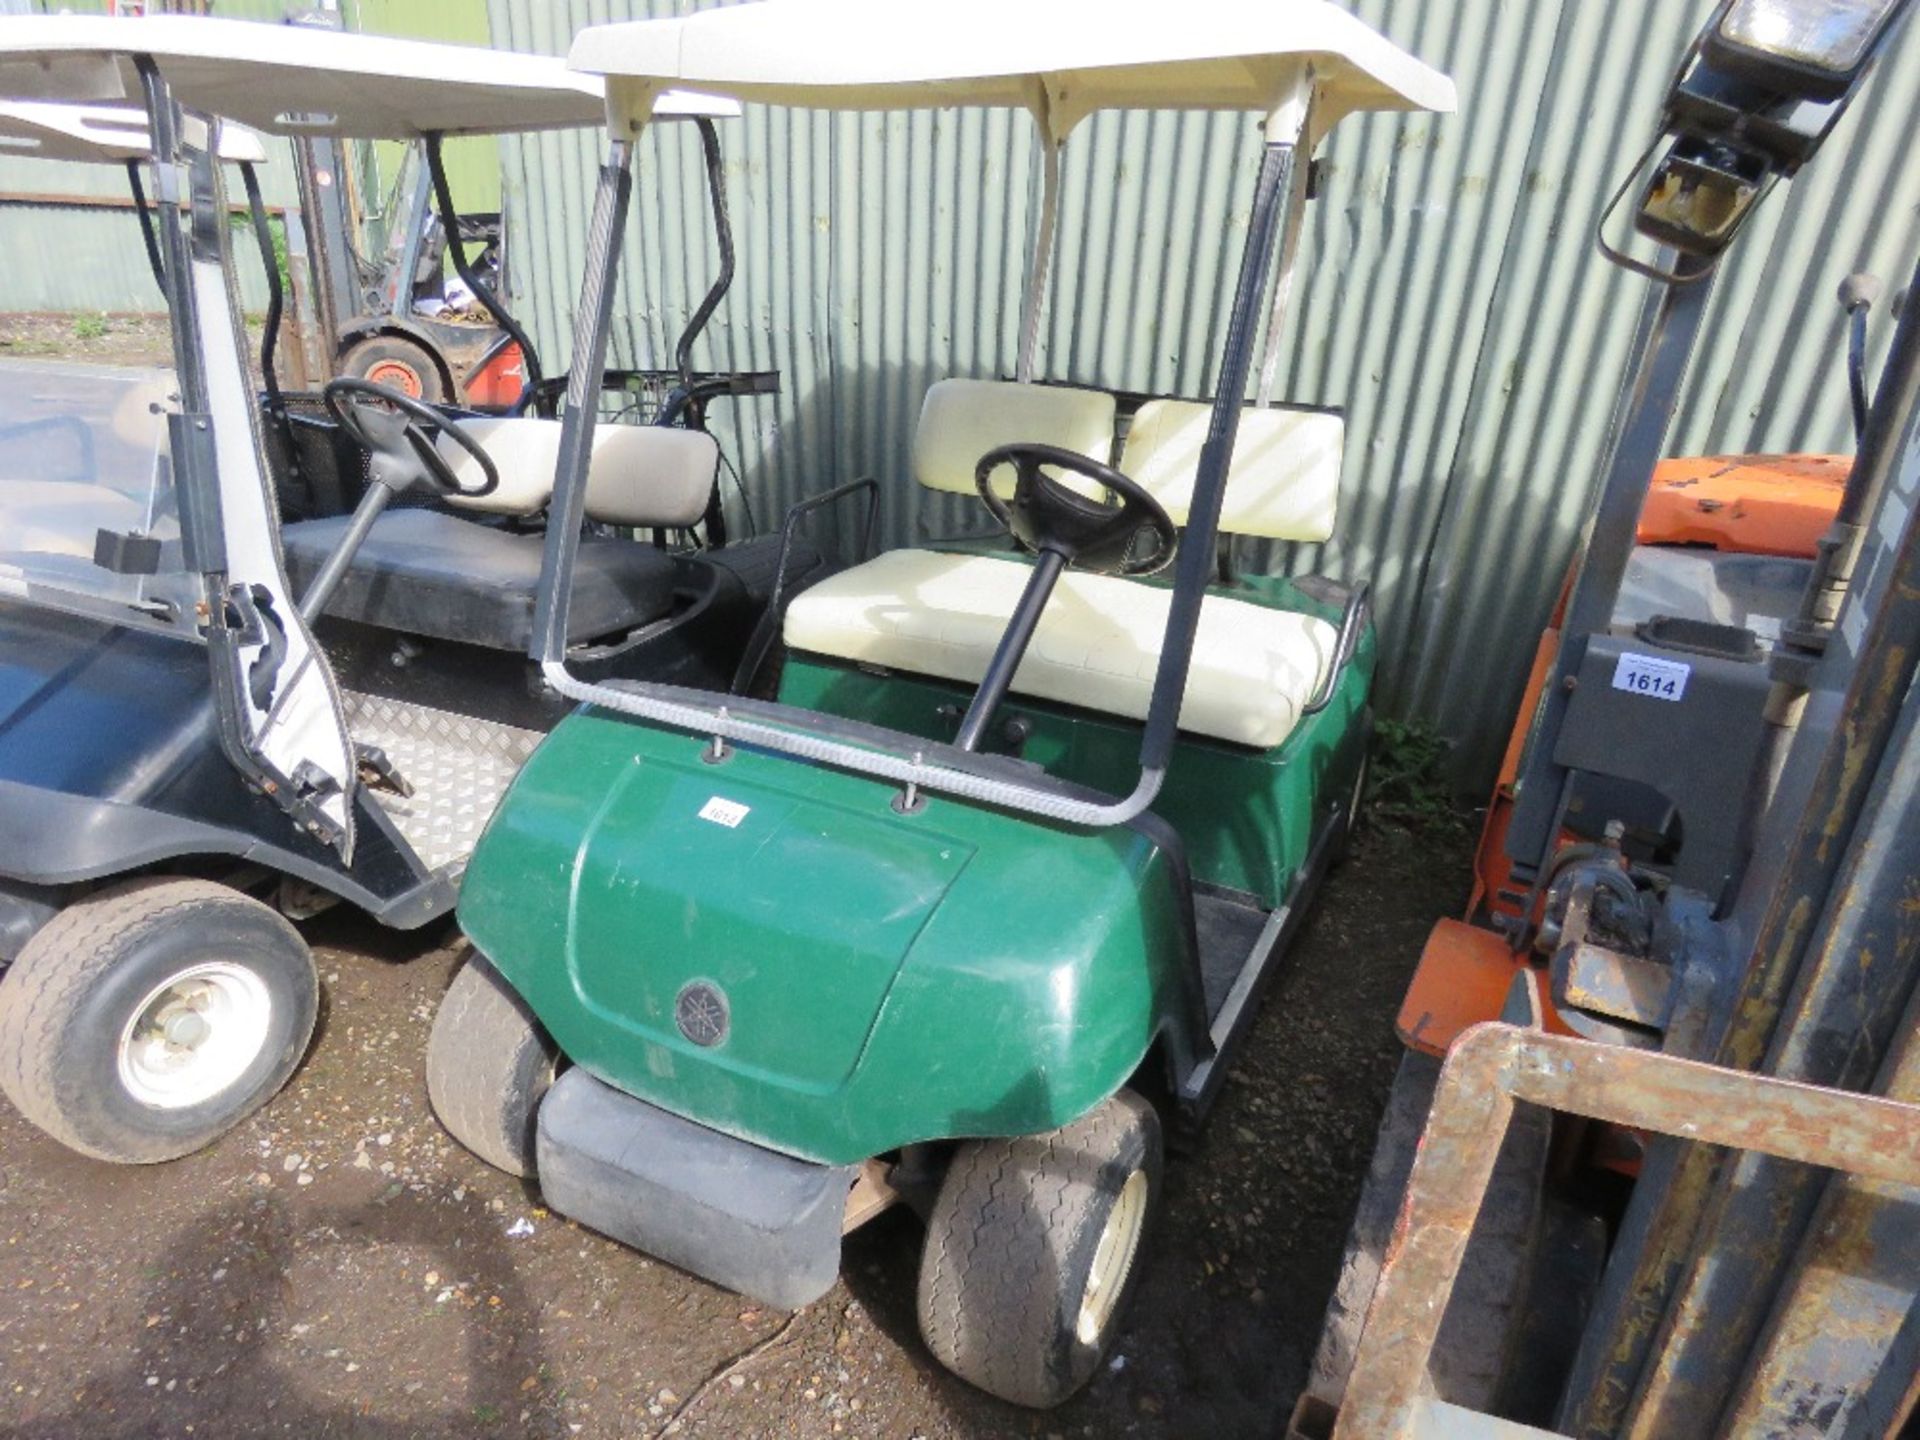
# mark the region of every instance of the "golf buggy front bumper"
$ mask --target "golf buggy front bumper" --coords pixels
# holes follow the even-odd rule
[[[543,1198],[554,1212],[715,1283],[777,1308],[794,1309],[816,1300],[832,1286],[839,1272],[846,1201],[859,1167],[809,1163],[709,1129],[619,1091],[577,1066],[560,1076],[540,1105],[537,1129],[537,1169]]]

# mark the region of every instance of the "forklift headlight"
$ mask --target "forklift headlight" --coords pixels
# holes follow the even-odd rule
[[[1711,63],[1787,94],[1812,99],[1833,99],[1846,93],[1870,60],[1877,43],[1906,0],[1731,0],[1703,37],[1703,51]]]

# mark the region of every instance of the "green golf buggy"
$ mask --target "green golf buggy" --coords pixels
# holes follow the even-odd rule
[[[548,617],[547,682],[580,703],[523,767],[475,851],[457,912],[476,949],[436,1018],[428,1076],[437,1114],[479,1156],[537,1181],[556,1211],[760,1301],[791,1308],[818,1298],[837,1277],[843,1233],[898,1201],[926,1218],[919,1321],[933,1355],[973,1384],[1021,1405],[1055,1405],[1087,1381],[1114,1333],[1161,1188],[1163,1139],[1200,1121],[1353,815],[1366,755],[1374,643],[1365,585],[1238,571],[1232,538],[1324,542],[1335,528],[1344,422],[1328,411],[1248,402],[1262,322],[1273,347],[1314,146],[1340,117],[1362,110],[1450,110],[1451,83],[1329,3],[912,7],[774,1],[583,31],[569,61],[607,78],[614,134],[597,200],[572,373],[596,373],[604,356],[633,141],[659,92],[681,84],[750,102],[857,111],[959,105],[1027,108],[1037,121],[1046,177],[1013,380],[950,377],[927,391],[912,452],[918,484],[975,498],[999,530],[995,544],[892,550],[818,583],[785,608],[777,697],[760,700],[577,676],[560,647],[565,613]],[[1244,252],[1210,402],[1039,382],[1035,362],[1065,137],[1096,110],[1166,107],[1257,112],[1265,121]],[[562,468],[588,453],[592,407],[568,406]]]

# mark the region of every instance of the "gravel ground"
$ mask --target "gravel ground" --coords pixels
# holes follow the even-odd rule
[[[0,312],[0,358],[47,358],[131,366],[163,366],[171,364],[171,346],[166,315],[80,315]]]
[[[1109,1366],[1080,1398],[1046,1416],[1010,1409],[952,1380],[924,1354],[912,1318],[920,1228],[910,1214],[889,1214],[849,1240],[842,1284],[794,1317],[764,1310],[550,1215],[531,1191],[466,1155],[439,1128],[427,1107],[421,1068],[432,1010],[460,956],[452,931],[406,938],[339,911],[308,925],[324,978],[323,1029],[305,1065],[278,1100],[210,1150],[164,1167],[117,1170],[69,1155],[0,1104],[0,1437],[313,1437],[656,1436],[788,1436],[952,1437],[1271,1434],[1302,1379],[1396,1055],[1390,1018],[1428,925],[1464,894],[1466,843],[1370,832],[1331,882],[1268,1002],[1198,1153],[1170,1163],[1168,1203],[1136,1304]]]

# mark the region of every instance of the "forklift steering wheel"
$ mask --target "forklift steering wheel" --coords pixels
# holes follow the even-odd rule
[[[1023,442],[1001,446],[984,455],[976,468],[976,488],[990,511],[1024,549],[1035,552],[1053,550],[1071,564],[1100,573],[1134,575],[1154,574],[1172,561],[1178,545],[1178,530],[1161,503],[1140,484],[1117,469],[1072,450],[1043,443]],[[1043,465],[1074,472],[1120,497],[1117,507],[1078,493],[1042,470]],[[991,474],[1002,464],[1013,464],[1016,474],[1012,498],[1003,501],[993,488]],[[1136,538],[1144,530],[1152,530],[1156,541],[1149,555],[1129,559]]]
[[[414,479],[424,479],[448,497],[478,498],[492,493],[500,484],[497,468],[485,449],[456,422],[394,387],[354,376],[331,379],[322,392],[327,411],[344,430],[370,453],[376,477],[397,493]],[[435,428],[458,443],[479,465],[483,481],[475,487],[464,487],[426,432]],[[385,468],[389,476],[378,475]]]

